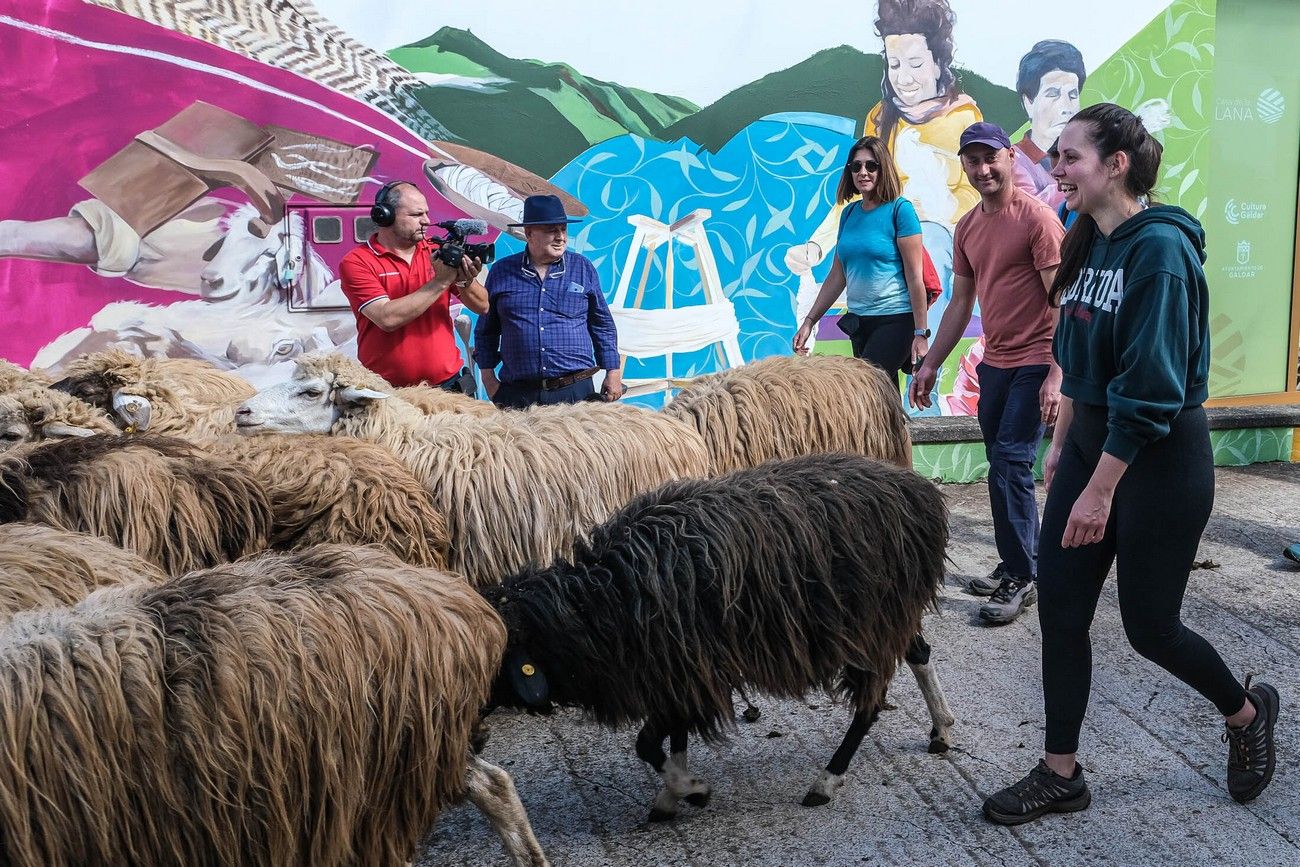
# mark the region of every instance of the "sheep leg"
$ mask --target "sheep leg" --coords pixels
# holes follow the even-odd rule
[[[471,756],[468,771],[468,798],[484,815],[501,840],[511,863],[517,867],[549,867],[549,862],[535,836],[511,778],[504,770],[476,756]]]
[[[931,648],[919,631],[913,638],[906,653],[905,658],[917,682],[928,709],[932,723],[928,752],[932,754],[947,753],[951,744],[950,727],[955,724],[955,719],[950,709],[936,674],[930,663]]]
[[[883,698],[883,690],[878,688],[876,676],[872,672],[848,666],[843,673],[843,682],[856,709],[851,724],[842,741],[828,764],[802,800],[803,806],[820,806],[830,802],[843,784],[845,772],[865,736],[878,717]]]
[[[711,787],[701,779],[690,774],[687,765],[687,733],[684,725],[670,730],[671,756],[663,751],[664,730],[647,723],[638,735],[636,746],[637,755],[659,774],[664,784],[652,804],[648,821],[657,822],[670,820],[677,815],[680,800],[685,799],[694,806],[706,806],[711,794]]]

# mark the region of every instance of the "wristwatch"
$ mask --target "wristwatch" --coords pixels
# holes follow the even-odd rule
[[[919,329],[915,329],[913,333],[914,337],[923,337],[927,339],[931,337],[931,330],[927,328],[923,330]]]

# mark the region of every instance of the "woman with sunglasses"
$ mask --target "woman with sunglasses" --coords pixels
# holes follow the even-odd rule
[[[806,355],[814,326],[844,291],[849,313],[842,317],[839,325],[851,339],[854,355],[880,367],[894,380],[926,352],[928,336],[926,293],[923,282],[921,225],[912,204],[900,195],[901,186],[896,166],[882,139],[867,135],[855,142],[838,184],[837,201],[841,206],[860,196],[860,201],[842,209],[832,268],[793,340],[795,354]]]

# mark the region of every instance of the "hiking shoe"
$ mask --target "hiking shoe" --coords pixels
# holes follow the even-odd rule
[[[1010,576],[1003,564],[999,564],[988,576],[971,578],[965,585],[966,592],[972,595],[984,597],[994,595],[1004,579]]]
[[[998,625],[1011,623],[1037,600],[1036,582],[1031,578],[1018,579],[1007,575],[1001,583],[988,602],[982,605],[979,610],[979,619],[984,622]]]
[[[1275,768],[1274,729],[1280,707],[1280,698],[1276,689],[1263,681],[1251,687],[1251,675],[1246,680],[1247,695],[1257,711],[1254,720],[1242,728],[1227,726],[1222,739],[1229,744],[1227,787],[1232,798],[1240,803],[1246,803],[1257,797],[1271,781]]]
[[[1081,811],[1089,806],[1092,797],[1085,781],[1082,766],[1077,764],[1074,776],[1068,779],[1057,774],[1041,759],[1037,766],[1021,780],[989,797],[983,804],[983,813],[989,821],[1002,825],[1020,825],[1052,812],[1064,813]]]
[[[1289,560],[1300,564],[1300,542],[1297,542],[1290,545],[1283,549],[1283,556]]]

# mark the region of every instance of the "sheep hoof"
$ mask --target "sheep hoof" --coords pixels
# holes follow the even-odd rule
[[[742,714],[744,721],[748,723],[755,723],[761,716],[761,710],[751,704],[745,708]]]
[[[707,806],[711,798],[711,791],[706,791],[702,792],[697,792],[686,795],[684,799],[689,804],[695,807],[702,808]]]
[[[933,754],[937,755],[947,753],[950,749],[950,745],[945,739],[939,738],[932,738],[929,743],[927,750],[929,754]]]
[[[801,804],[806,807],[813,807],[822,806],[827,804],[831,801],[831,797],[821,792],[810,790],[805,796]]]
[[[651,809],[647,820],[652,823],[660,823],[670,821],[676,817],[676,812],[668,811],[655,807]]]

